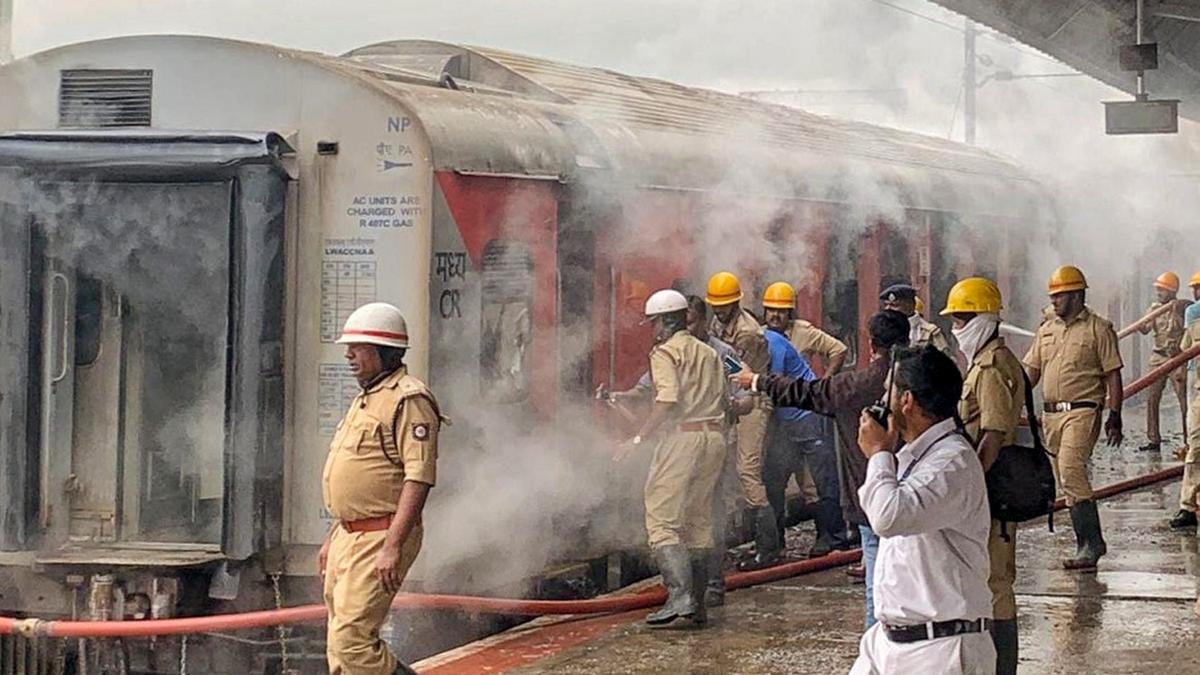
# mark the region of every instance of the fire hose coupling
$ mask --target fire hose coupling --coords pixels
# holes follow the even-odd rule
[[[13,632],[25,638],[32,638],[44,636],[48,634],[49,622],[45,620],[36,618],[30,618],[16,620],[13,625]]]

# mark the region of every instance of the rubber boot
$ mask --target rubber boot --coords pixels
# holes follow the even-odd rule
[[[756,554],[752,559],[739,565],[739,569],[743,571],[750,571],[762,569],[773,566],[778,563],[782,547],[774,511],[770,506],[751,510],[755,525]]]
[[[712,551],[708,549],[693,549],[689,551],[692,577],[692,591],[694,611],[691,617],[693,624],[700,626],[707,624],[707,609],[706,605],[707,589],[707,583],[711,577],[709,566],[712,556]]]
[[[1174,517],[1168,522],[1170,529],[1197,529],[1197,517],[1196,513],[1182,509],[1180,509]]]
[[[1100,522],[1096,503],[1093,499],[1076,503],[1070,510],[1077,541],[1077,552],[1075,557],[1062,561],[1063,567],[1069,570],[1096,570],[1098,559],[1107,553],[1107,548],[1102,536]]]
[[[823,499],[818,502],[818,515],[816,521],[816,540],[807,557],[813,558],[824,556],[836,549],[842,550],[846,548],[845,526],[840,505],[832,501]]]
[[[714,548],[710,550],[706,569],[708,573],[705,585],[705,603],[707,607],[716,607],[723,606],[726,590],[723,569],[725,553],[724,548]]]
[[[996,675],[1016,675],[1018,660],[1018,632],[1016,619],[1009,619],[1005,620],[993,620],[991,634],[997,655],[996,668]]]
[[[668,597],[663,607],[646,617],[646,623],[653,626],[669,624],[677,618],[693,616],[695,609],[695,597],[693,593],[693,579],[691,563],[687,547],[679,544],[662,547],[654,550],[654,556],[660,571],[664,585],[668,593]]]

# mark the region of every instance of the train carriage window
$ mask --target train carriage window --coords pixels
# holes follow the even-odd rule
[[[530,386],[528,359],[531,343],[534,269],[532,256],[528,245],[522,242],[496,239],[485,244],[482,260],[481,354],[480,359],[482,395],[487,400],[504,403],[518,403],[528,399]]]
[[[103,284],[99,280],[82,275],[77,281],[78,289],[75,300],[75,365],[81,367],[92,365],[99,357],[101,349],[103,325]]]

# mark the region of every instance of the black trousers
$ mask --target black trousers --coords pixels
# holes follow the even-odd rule
[[[775,513],[781,532],[784,524],[786,507],[785,498],[786,487],[791,476],[807,466],[815,484],[818,495],[816,525],[818,539],[834,546],[846,544],[846,527],[842,517],[836,450],[829,426],[821,416],[811,413],[800,420],[773,419],[769,428],[767,448],[764,458],[763,477],[768,499]]]

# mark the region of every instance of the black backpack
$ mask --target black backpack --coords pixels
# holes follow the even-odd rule
[[[1052,455],[1046,451],[1041,438],[1039,422],[1034,410],[1032,386],[1022,368],[1022,373],[1025,383],[1025,403],[1033,440],[1033,448],[1017,445],[1004,446],[1000,451],[996,460],[985,475],[991,516],[1005,524],[1001,535],[1008,540],[1007,523],[1018,523],[1045,515],[1048,519],[1049,529],[1053,532],[1053,516],[1056,493],[1056,485],[1051,460]]]

